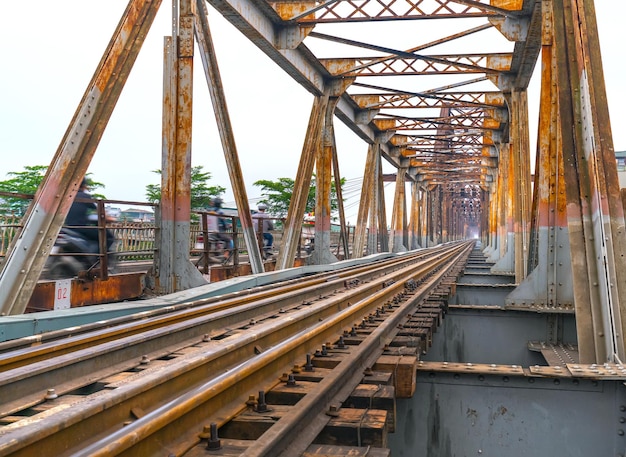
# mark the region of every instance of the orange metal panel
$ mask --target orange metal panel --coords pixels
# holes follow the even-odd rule
[[[115,275],[110,275],[106,281],[95,278],[91,280],[84,280],[76,278],[71,280],[70,301],[70,307],[79,307],[107,303],[111,303],[138,298],[144,293],[145,272],[127,273]],[[26,312],[53,310],[57,291],[57,281],[42,281],[37,284],[26,309]]]

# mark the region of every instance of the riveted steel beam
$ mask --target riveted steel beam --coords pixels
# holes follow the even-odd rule
[[[189,260],[191,201],[191,150],[193,83],[194,23],[195,15],[191,0],[182,0],[175,2],[172,25],[172,37],[166,38],[164,51],[163,136],[161,187],[161,203],[158,221],[159,229],[159,250],[155,256],[154,278],[156,290],[165,293],[170,293],[201,285],[206,283],[200,272]]]
[[[556,80],[558,92],[559,119],[566,186],[567,212],[580,359],[581,363],[603,363],[607,361],[625,360],[624,334],[626,319],[626,259],[623,254],[626,250],[626,238],[624,234],[624,212],[619,196],[619,186],[603,77],[598,35],[593,0],[572,1],[553,0],[553,8],[555,49],[557,53]]]

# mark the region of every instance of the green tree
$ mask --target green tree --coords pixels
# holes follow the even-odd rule
[[[226,189],[221,186],[210,186],[206,183],[212,178],[210,172],[203,172],[203,166],[194,166],[191,170],[191,209],[205,209],[211,206],[210,203],[212,198],[222,195]],[[158,203],[161,199],[161,184],[150,184],[146,186],[146,196],[149,202],[154,203]],[[161,175],[162,170],[153,170],[153,172]]]
[[[6,192],[18,194],[25,196],[30,196],[34,195],[45,176],[48,166],[44,165],[36,165],[32,166],[25,166],[23,171],[7,173],[8,180],[0,181],[0,192]],[[8,196],[0,196],[0,211],[4,214],[14,214],[20,216],[24,215],[30,203],[31,199],[18,196],[14,197]],[[87,177],[90,182],[90,190],[104,188],[103,184],[95,181],[90,177],[91,173],[87,173]],[[93,193],[94,198],[106,199],[103,195]]]
[[[253,185],[261,188],[262,194],[262,202],[267,204],[270,213],[279,217],[286,217],[293,192],[295,184],[294,180],[290,178],[279,178],[275,181],[267,180],[259,180],[253,183]],[[311,181],[311,185],[308,192],[306,208],[305,212],[315,212],[315,195],[316,191],[315,186],[315,176]],[[334,180],[331,184],[331,211],[336,211],[338,207],[337,202],[337,194]],[[341,178],[341,185],[345,183],[345,178]]]

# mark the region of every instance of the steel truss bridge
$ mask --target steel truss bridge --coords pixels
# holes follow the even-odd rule
[[[291,274],[311,176],[316,175],[315,250],[309,262],[320,268],[337,264],[330,250],[330,188],[340,175],[334,125],[337,119],[358,135],[367,157],[350,269],[379,252],[387,252],[399,265],[378,280],[367,272],[332,274],[316,285],[294,282],[292,299],[270,307],[227,295],[209,299],[206,325],[153,349],[141,345],[161,331],[138,316],[120,325],[129,331],[96,322],[102,315],[91,313],[92,321],[71,312],[57,328],[22,314],[160,5],[160,0],[130,0],[2,265],[0,289],[3,334],[10,335],[0,352],[3,426],[0,430],[0,455],[30,455],[31,449],[49,449],[52,455],[302,455],[384,455],[389,445],[397,455],[554,455],[626,455],[624,378],[626,307],[624,192],[620,194],[593,0],[466,0],[270,2],[259,0],[173,0],[172,33],[164,43],[162,199],[158,210],[159,248],[149,280],[163,299],[151,319],[171,319],[205,304],[193,293],[207,283],[188,259],[194,45],[204,68],[254,277],[275,281]],[[313,96],[276,273],[264,273],[208,20],[208,6],[221,14]],[[528,85],[536,66],[540,71],[539,118],[536,149],[529,146]],[[389,231],[383,190],[382,160],[398,169]],[[420,255],[440,248],[456,260],[426,273]],[[283,300],[243,286],[236,294],[259,294],[259,302]],[[332,371],[316,380],[302,374],[315,366]],[[239,450],[228,454],[220,444],[219,429]],[[125,340],[132,349],[118,360],[114,346]],[[112,360],[73,370],[91,356]],[[373,325],[393,308],[400,312],[385,324]],[[329,297],[338,292],[355,297],[342,304]],[[390,404],[373,407],[383,387]],[[470,258],[466,239],[475,232],[477,241]],[[376,376],[374,393],[360,373]],[[228,321],[229,303],[244,310]],[[19,322],[36,336],[20,338]],[[248,331],[261,320],[268,326],[263,332]],[[310,287],[323,305],[311,307]],[[190,444],[191,435],[202,442],[202,452]],[[339,222],[346,224],[339,191]],[[348,345],[353,337],[365,353]],[[325,314],[324,303],[339,314]],[[88,378],[95,365],[103,372]],[[396,405],[395,396],[411,397]],[[202,416],[194,407],[207,404]],[[341,283],[342,292],[326,288]],[[256,385],[258,394],[245,401]]]

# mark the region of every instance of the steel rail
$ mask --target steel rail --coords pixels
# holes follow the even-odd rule
[[[284,288],[277,288],[268,295],[260,295],[261,299],[254,301],[255,295],[246,296],[175,312],[143,321],[100,330],[53,343],[20,350],[0,356],[4,371],[0,372],[0,400],[0,417],[14,413],[41,402],[44,390],[54,388],[57,396],[83,387],[111,374],[135,367],[142,358],[159,359],[185,346],[192,346],[207,336],[218,337],[224,334],[226,329],[241,327],[265,314],[273,315],[307,303],[324,295],[334,293],[352,279],[368,279],[382,274],[387,269],[429,258],[441,252],[441,248],[430,251],[429,256],[421,255],[396,260],[396,264],[385,262],[384,266],[377,265],[361,268],[356,276],[335,276],[315,279],[311,286],[305,281],[297,285],[291,284]],[[363,282],[343,292],[345,300],[355,301],[381,285],[379,280],[370,284]]]
[[[48,353],[57,356],[105,343],[191,319],[195,316],[201,316],[253,302],[258,303],[265,298],[272,298],[277,305],[276,297],[281,295],[286,299],[292,298],[286,293],[291,292],[301,295],[302,300],[311,299],[306,294],[307,290],[313,292],[313,296],[335,290],[342,281],[358,280],[366,283],[370,278],[383,273],[390,265],[398,267],[398,257],[373,264],[320,274],[304,279],[298,279],[286,281],[245,291],[235,292],[225,295],[200,299],[178,305],[167,306],[161,309],[113,319],[78,327],[56,332],[51,337],[39,336],[22,338],[4,347],[4,352],[0,352],[0,373],[22,366],[31,365],[39,361],[48,359]],[[419,251],[403,258],[403,263],[408,263],[434,255],[444,248],[439,247],[425,251]]]
[[[340,333],[354,321],[356,316],[365,315],[403,290],[406,281],[424,276],[457,256],[460,250],[469,248],[465,245],[413,269],[408,267],[399,273],[397,281],[345,309],[328,319],[307,327],[266,351],[247,360],[234,370],[223,374],[138,419],[131,424],[75,453],[76,457],[102,457],[116,455],[157,455],[161,447],[162,437],[154,435],[175,422],[178,429],[181,421],[190,422],[197,428],[203,421],[194,414],[192,420],[183,417],[195,411],[211,422],[223,423],[232,417],[243,405],[242,392],[250,391],[259,386],[276,384],[276,373],[282,373],[312,349]],[[387,334],[394,330],[399,319],[406,317],[404,306],[399,312],[394,312],[395,319],[389,320],[382,330],[373,332],[361,351],[350,357],[351,361],[340,365],[337,375],[327,382],[322,382],[312,397],[296,416],[301,421],[308,411],[319,410],[322,398],[326,400],[337,392],[338,376],[352,372],[364,362],[376,347],[382,349]],[[250,455],[274,455],[275,441],[270,439],[257,454],[256,444]],[[287,417],[281,424],[283,432],[279,435],[283,438],[294,423]],[[224,397],[229,398],[227,408],[218,408]],[[268,381],[268,366],[270,375],[274,380]],[[207,411],[218,411],[212,415],[207,415]],[[239,407],[233,407],[231,403],[239,403]],[[301,410],[300,401],[297,410]],[[422,289],[428,289],[429,284]],[[410,303],[417,301],[418,297]]]
[[[302,288],[304,283],[311,285],[328,283],[329,277],[345,278],[363,274],[376,274],[372,269],[372,264],[381,268],[398,262],[397,256],[390,259],[379,260],[365,265],[346,267],[341,269],[274,282],[270,284],[191,301],[165,306],[160,308],[73,327],[6,341],[0,343],[0,371],[6,370],[12,362],[24,357],[24,364],[34,363],[35,358],[28,360],[26,354],[34,354],[33,346],[40,350],[45,349],[40,345],[63,339],[62,345],[54,348],[54,352],[76,350],[80,349],[81,341],[77,336],[101,329],[106,329],[131,323],[150,319],[188,309],[196,309],[189,312],[197,312],[202,313],[207,310],[195,308],[214,303],[230,301],[229,303],[241,304],[277,295],[277,289],[283,290],[297,290]],[[444,248],[440,246],[412,253],[404,260],[423,258]],[[86,344],[90,346],[96,343],[93,339],[93,333],[87,337]],[[25,350],[23,355],[18,352],[19,348]],[[71,349],[70,341],[74,345],[75,349]],[[11,360],[5,355],[10,352]],[[114,338],[120,338],[120,333]]]
[[[241,401],[242,392],[267,383],[268,372],[248,372],[246,367],[261,363],[273,373],[280,372],[275,365],[293,364],[296,358],[300,358],[314,346],[329,340],[354,322],[358,315],[366,315],[379,300],[390,297],[405,286],[400,282],[391,283],[387,277],[376,280],[381,288],[351,305],[346,305],[345,296],[326,298],[315,304],[283,314],[281,319],[270,319],[245,331],[222,340],[197,343],[198,349],[195,354],[190,354],[156,369],[147,368],[142,375],[134,375],[132,383],[128,381],[115,383],[93,396],[66,407],[53,408],[45,418],[17,423],[0,430],[0,456],[12,451],[16,455],[28,455],[41,445],[61,456],[80,436],[84,443],[89,443],[89,434],[85,430],[97,431],[106,430],[105,436],[112,436],[111,427],[116,428],[135,406],[150,404],[155,407],[154,411],[162,411],[163,403],[182,401],[171,393],[180,389],[183,382],[190,390],[180,398],[193,394],[202,396],[202,402],[197,398],[191,401],[197,414],[199,405],[204,404],[200,412],[223,410],[228,403]],[[443,262],[443,254],[436,260],[418,262],[414,268],[408,267],[391,274],[402,279],[426,273],[434,264]],[[209,374],[219,373],[224,370],[230,370],[211,381],[205,382]],[[278,350],[285,344],[295,345],[288,351]],[[341,306],[342,299],[345,306],[336,317],[331,317]],[[141,422],[141,418],[122,429],[128,432],[133,424]],[[263,351],[263,347],[272,346],[271,350]],[[301,332],[302,326],[308,326],[307,331]],[[285,337],[289,343],[279,343]],[[138,437],[137,432],[131,432],[132,437]],[[93,439],[97,440],[102,437],[96,434]],[[253,348],[261,353],[255,356]],[[222,412],[224,419],[229,415]],[[387,287],[380,286],[386,281]],[[190,418],[195,416],[184,414]]]
[[[325,377],[314,390],[298,403],[298,407],[283,416],[265,433],[255,441],[255,445],[242,454],[242,457],[287,457],[303,453],[307,443],[299,442],[291,438],[295,436],[317,436],[330,417],[325,414],[331,403],[343,402],[362,380],[362,373],[357,369],[372,366],[374,361],[382,352],[381,343],[389,340],[398,330],[398,326],[424,297],[445,277],[459,261],[465,261],[471,249],[467,248],[455,253],[453,261],[431,278],[406,301],[387,319],[359,344],[354,354],[340,363],[331,374]],[[317,416],[315,421],[310,419]]]

